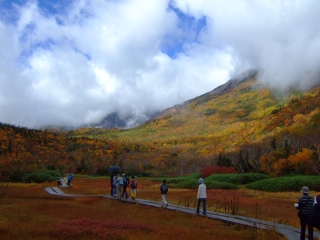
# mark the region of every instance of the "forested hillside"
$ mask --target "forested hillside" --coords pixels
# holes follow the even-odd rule
[[[119,165],[123,171],[132,174],[157,176],[166,175],[173,176],[196,172],[207,166],[234,166],[239,173],[254,172],[266,173],[270,175],[307,174],[320,174],[320,88],[316,87],[307,92],[290,91],[284,94],[271,89],[263,88],[257,84],[255,77],[235,83],[229,88],[224,88],[223,92],[213,91],[166,110],[156,117],[143,125],[132,129],[112,129],[84,128],[66,132],[43,131],[14,126],[7,124],[0,124],[0,178],[13,181],[21,181],[26,174],[37,171],[52,170],[100,175],[108,175],[108,168],[113,165]]]
[[[22,181],[27,174],[34,172],[49,170],[55,170],[59,172],[64,172],[65,175],[70,172],[76,173],[84,173],[107,174],[110,165],[112,165],[115,159],[112,153],[113,146],[104,140],[94,139],[89,139],[84,137],[80,138],[66,138],[63,133],[56,133],[31,129],[0,123],[0,180]]]

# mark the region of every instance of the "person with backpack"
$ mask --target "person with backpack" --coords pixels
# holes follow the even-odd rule
[[[310,211],[309,216],[309,224],[313,227],[317,228],[319,232],[320,226],[320,194],[315,197],[315,201],[313,206]]]
[[[121,199],[122,195],[122,189],[124,184],[124,180],[123,179],[120,175],[121,174],[117,174],[116,182],[117,194],[118,199]]]
[[[137,181],[136,181],[134,176],[133,175],[130,181],[130,185],[131,189],[130,190],[131,197],[134,201],[136,199],[137,189]]]
[[[206,201],[207,197],[206,192],[206,184],[205,186],[203,178],[200,178],[199,180],[200,186],[199,184],[197,198],[198,200],[197,209],[196,213],[199,214],[200,212],[200,203],[203,202],[203,210],[202,214],[205,215],[206,215]]]
[[[166,200],[166,195],[168,191],[168,186],[166,184],[166,180],[163,180],[163,182],[161,186],[160,185],[160,190],[162,198],[162,204],[165,209],[168,205],[167,201]]]
[[[128,199],[128,194],[126,189],[129,184],[129,179],[124,172],[122,175],[124,182],[122,196],[123,199],[124,195],[127,196],[124,198]]]
[[[300,233],[300,240],[305,240],[305,237],[306,225],[308,225],[308,240],[313,240],[313,227],[311,223],[310,225],[309,218],[309,214],[314,204],[314,199],[310,196],[309,195],[309,189],[307,186],[303,186],[301,191],[300,192],[304,195],[299,198],[298,203],[296,207],[299,210],[298,215],[300,219],[301,232]]]

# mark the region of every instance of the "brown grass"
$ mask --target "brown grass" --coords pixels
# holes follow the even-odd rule
[[[185,214],[165,209],[149,207],[136,204],[125,203],[100,197],[94,197],[72,198],[51,196],[44,191],[45,186],[55,186],[55,182],[46,184],[11,184],[4,196],[0,197],[0,239],[116,239],[222,239],[283,239],[276,232],[249,228],[237,225],[233,225],[198,216]],[[229,201],[236,199],[238,214],[254,216],[257,212],[259,218],[272,218],[276,215],[277,220],[286,223],[290,223],[290,217],[297,218],[295,210],[292,206],[296,196],[286,197],[243,190],[234,191],[208,190],[208,197],[209,210],[230,211],[232,205]],[[99,194],[109,194],[109,179],[75,179],[74,184],[71,188],[62,188],[65,193]],[[185,205],[189,204],[189,207],[194,207],[196,190],[169,189],[168,198],[169,203]],[[150,199],[160,201],[159,183],[148,180],[139,180],[138,198]],[[287,216],[288,212],[292,212],[290,216]]]

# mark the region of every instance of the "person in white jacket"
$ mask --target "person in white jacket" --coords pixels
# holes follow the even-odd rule
[[[206,192],[206,184],[205,186],[203,178],[200,178],[199,181],[200,184],[198,188],[198,192],[197,197],[198,201],[197,208],[197,212],[195,213],[199,214],[200,212],[200,206],[201,200],[203,203],[203,210],[202,214],[205,215],[206,215],[206,201],[207,197]]]

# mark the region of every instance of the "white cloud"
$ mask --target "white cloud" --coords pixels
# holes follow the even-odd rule
[[[73,126],[97,122],[107,115],[118,110],[124,118],[128,113],[144,117],[147,112],[159,111],[205,93],[224,83],[233,75],[248,68],[260,68],[260,80],[273,86],[280,84],[284,89],[292,84],[306,88],[319,81],[320,56],[317,52],[320,46],[319,2],[315,0],[306,1],[218,0],[214,1],[200,0],[196,1],[190,0],[163,1],[153,0],[92,1],[86,0],[74,0],[61,8],[62,1],[53,6],[60,11],[52,12],[42,6],[40,1],[31,1],[23,5],[16,5],[0,18],[0,113],[0,121],[24,126],[35,127],[50,124]]]

